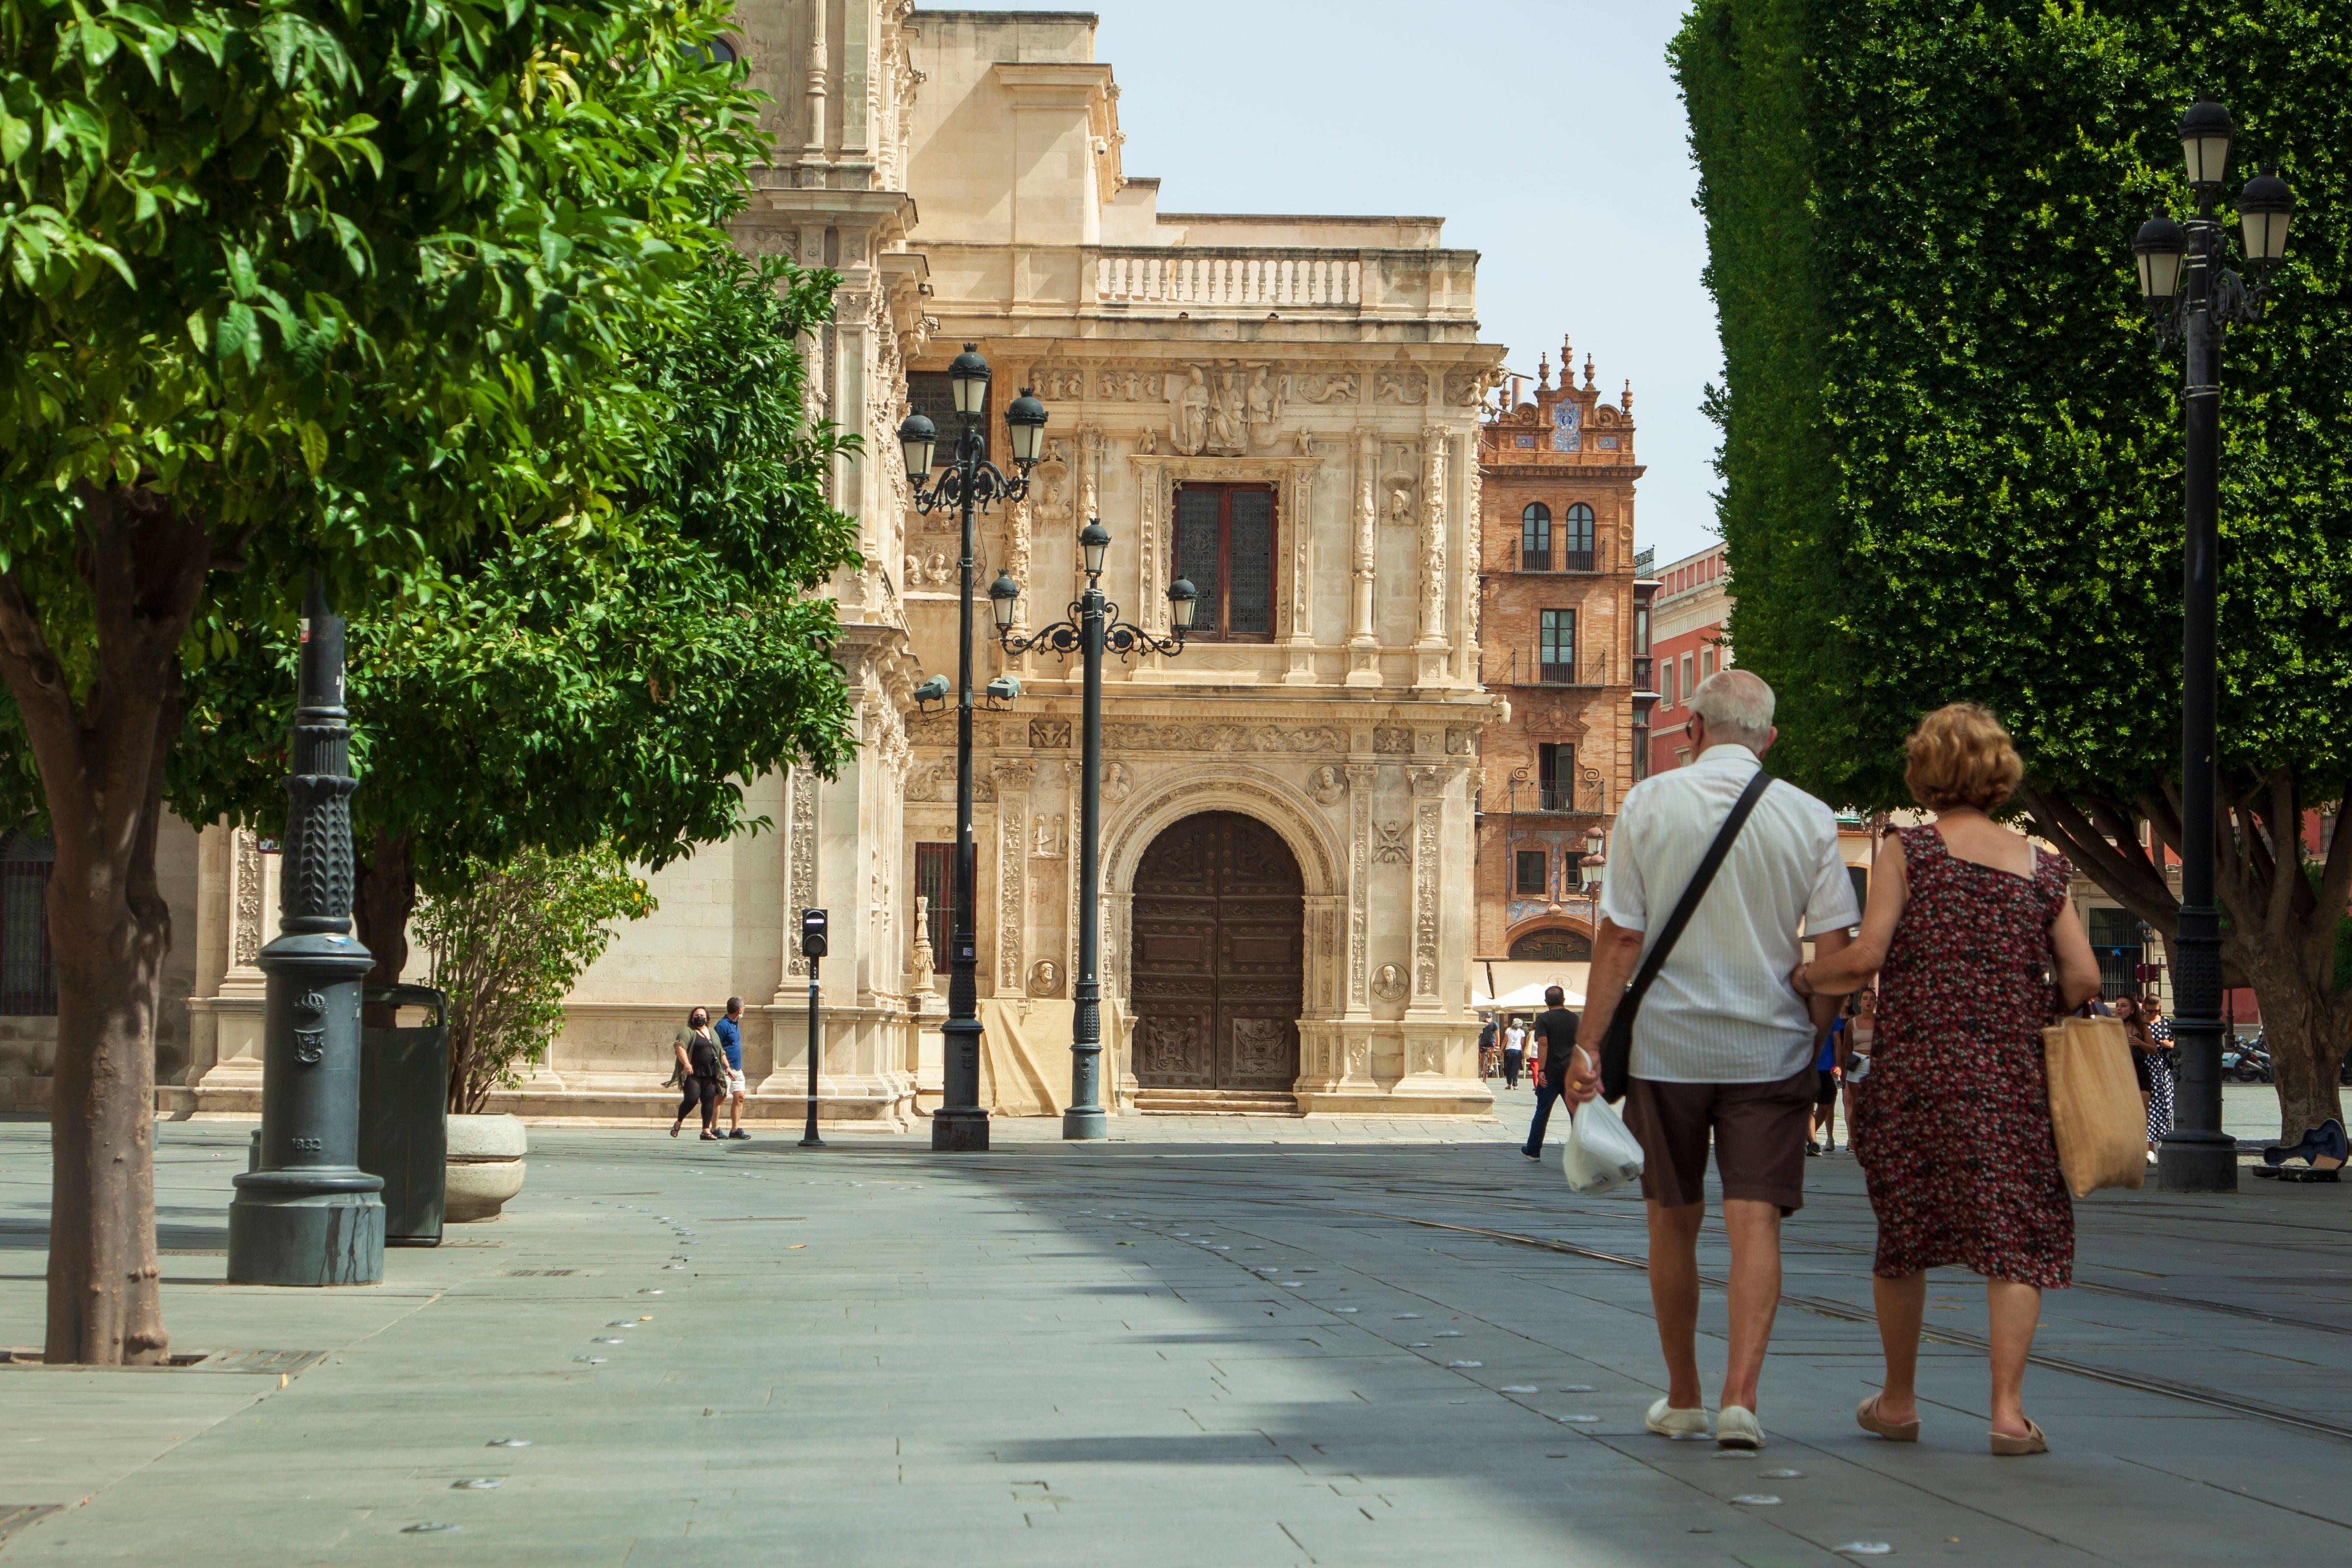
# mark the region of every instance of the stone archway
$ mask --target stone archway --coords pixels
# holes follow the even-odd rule
[[[1298,862],[1280,834],[1254,816],[1233,811],[1204,811],[1183,817],[1160,832],[1142,854],[1132,882],[1130,1001],[1135,1016],[1131,1072],[1145,1089],[1287,1093],[1297,1077],[1305,972],[1305,882]]]
[[[1592,959],[1591,937],[1579,926],[1549,925],[1527,930],[1515,935],[1509,943],[1507,958],[1513,961],[1589,962]]]

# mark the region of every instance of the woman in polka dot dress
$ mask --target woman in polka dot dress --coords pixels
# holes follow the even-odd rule
[[[2071,1205],[2052,1130],[2041,1033],[2055,1005],[2069,1008],[2097,994],[2100,975],[2081,924],[2067,906],[2068,862],[1990,819],[2021,782],[2023,767],[2006,732],[1985,709],[1958,703],[1929,715],[1909,741],[1906,781],[1918,802],[1938,815],[1933,826],[1898,829],[1880,849],[1860,938],[1834,956],[1801,967],[1791,980],[1801,994],[1850,992],[1877,971],[1880,1005],[1872,1070],[1857,1090],[1850,1133],[1880,1226],[1873,1287],[1887,1366],[1884,1390],[1861,1405],[1857,1423],[1890,1441],[1916,1441],[1919,1432],[1914,1380],[1928,1268],[1958,1264],[1987,1277],[1992,1387],[1990,1447],[1995,1455],[2046,1452],[2046,1439],[2022,1410],[2021,1380],[2039,1316],[2041,1289],[2069,1286],[2074,1239]],[[2054,996],[2046,976],[2053,963],[2060,981]]]

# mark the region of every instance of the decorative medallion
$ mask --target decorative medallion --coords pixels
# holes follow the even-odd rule
[[[297,1059],[304,1066],[316,1065],[322,1059],[326,1030],[324,1025],[328,1004],[322,993],[313,988],[302,994],[294,1003],[293,1037]]]

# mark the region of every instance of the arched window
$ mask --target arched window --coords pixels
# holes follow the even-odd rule
[[[1594,513],[1589,505],[1578,501],[1568,508],[1563,521],[1563,546],[1565,558],[1560,569],[1570,571],[1591,571],[1595,569]]]
[[[1523,508],[1520,565],[1520,570],[1547,571],[1551,570],[1551,515],[1547,505],[1537,501]]]
[[[1512,943],[1507,956],[1513,961],[1589,962],[1592,955],[1591,940],[1580,932],[1555,929],[1534,931],[1522,936]]]

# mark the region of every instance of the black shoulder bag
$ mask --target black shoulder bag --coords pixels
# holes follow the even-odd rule
[[[1620,1001],[1601,1046],[1601,1095],[1612,1103],[1622,1099],[1629,1088],[1633,1028],[1644,996],[1714,879],[1750,812],[1773,781],[1760,767],[1733,805],[1643,963]]]

